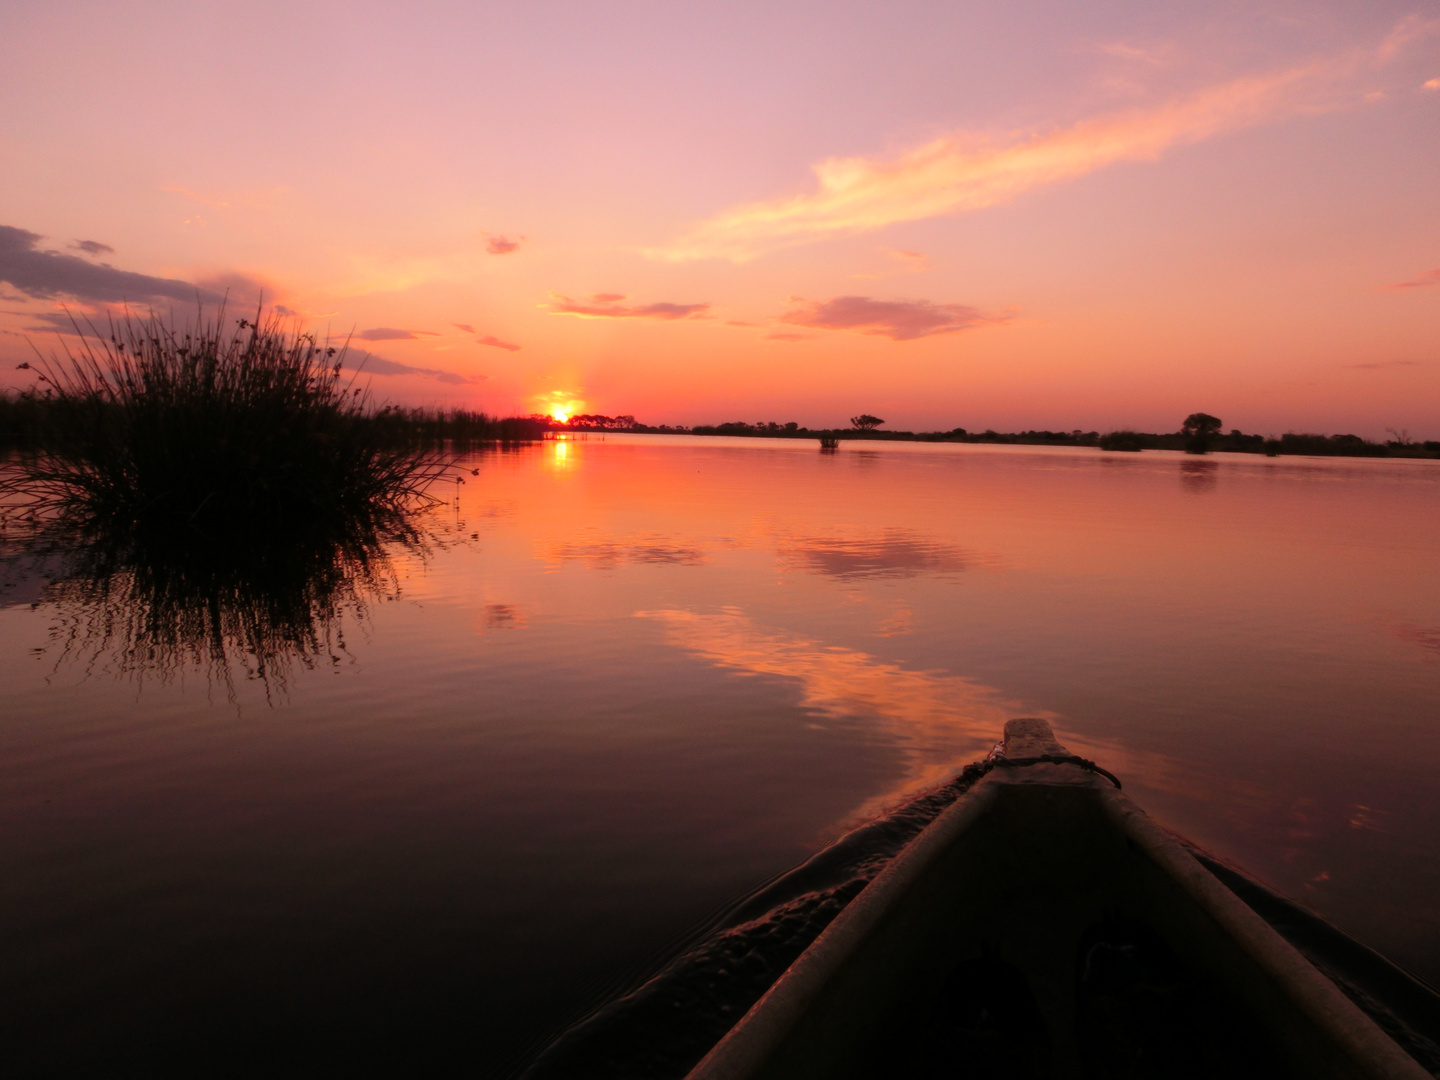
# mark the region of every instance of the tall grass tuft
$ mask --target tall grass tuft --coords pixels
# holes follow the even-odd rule
[[[180,326],[156,316],[111,320],[106,334],[91,324],[73,326],[78,343],[38,364],[45,430],[39,433],[40,452],[26,455],[3,485],[9,504],[23,503],[32,513],[100,529],[182,530],[229,544],[248,536],[397,511],[418,499],[448,468],[438,455],[395,441],[368,410],[367,395],[341,373],[345,351],[292,328],[278,316],[233,319],[222,307],[211,319],[199,314],[193,324]]]

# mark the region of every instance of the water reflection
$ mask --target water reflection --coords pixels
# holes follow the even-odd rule
[[[952,574],[981,565],[992,565],[994,560],[943,541],[934,540],[906,530],[889,529],[879,535],[865,538],[819,537],[781,539],[779,546],[782,559],[793,568],[843,579],[872,578],[911,578],[923,573]]]
[[[527,621],[522,613],[514,605],[503,603],[487,603],[484,610],[484,629],[480,630],[482,634],[489,630],[505,630],[522,629],[526,627]]]
[[[292,523],[263,536],[234,541],[183,530],[71,535],[37,534],[27,541],[31,559],[45,559],[55,572],[36,598],[52,606],[53,620],[47,651],[55,651],[56,666],[77,663],[90,675],[101,671],[140,681],[150,676],[165,683],[189,670],[201,671],[234,701],[237,679],[261,681],[267,694],[284,691],[293,669],[343,662],[349,632],[366,621],[369,605],[398,598],[400,585],[394,561],[396,552],[425,553],[431,541],[408,514],[349,515],[335,521]]]
[[[1218,462],[1202,460],[1189,460],[1181,462],[1180,475],[1182,489],[1188,492],[1197,494],[1209,492],[1215,489],[1217,483],[1219,466]]]
[[[802,706],[822,716],[837,719],[858,716],[879,719],[901,753],[905,772],[899,784],[875,795],[853,813],[852,821],[867,818],[914,792],[943,781],[959,762],[990,748],[1004,723],[1020,709],[996,690],[964,677],[940,672],[911,670],[860,651],[759,627],[738,608],[726,608],[714,615],[674,609],[636,612],[637,616],[663,623],[669,643],[718,666],[753,675],[778,676],[799,681]]]
[[[1394,627],[1394,633],[1401,640],[1415,644],[1430,654],[1429,659],[1440,660],[1440,626],[1428,626],[1409,623],[1403,623]]]
[[[706,561],[703,552],[697,548],[683,544],[665,536],[650,536],[627,542],[608,540],[595,540],[566,542],[552,549],[550,556],[551,562],[574,561],[583,563],[593,569],[611,570],[631,562],[667,565],[697,565]]]

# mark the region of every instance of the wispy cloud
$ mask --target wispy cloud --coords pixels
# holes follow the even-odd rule
[[[68,246],[72,249],[79,251],[84,254],[97,257],[104,254],[113,254],[115,249],[109,245],[93,240],[75,240]]]
[[[523,241],[523,237],[512,238],[500,235],[490,235],[487,239],[486,250],[489,255],[504,255],[517,251]]]
[[[1436,32],[1437,21],[1412,18],[1401,21],[1379,46],[1277,71],[1229,79],[1150,106],[1125,109],[1042,130],[996,134],[956,132],[890,157],[835,157],[813,165],[817,186],[808,193],[740,206],[702,223],[669,247],[648,254],[670,260],[718,258],[744,261],[778,248],[939,216],[974,211],[1000,204],[1032,190],[1082,176],[1120,162],[1156,161],[1168,150],[1307,111],[1330,108],[1355,97],[1334,90],[1357,71],[1389,62],[1406,44]],[[1136,46],[1113,46],[1111,51],[1136,59],[1155,58]]]
[[[485,335],[476,338],[477,344],[493,347],[512,352],[521,350],[522,346],[502,340],[492,335]]]
[[[1392,284],[1386,287],[1390,289],[1409,289],[1429,287],[1440,285],[1440,267],[1425,272],[1412,279]]]
[[[466,333],[473,334],[477,332],[471,324],[453,323],[451,325],[461,330]]]
[[[623,294],[613,293],[594,294],[587,300],[575,300],[557,293],[551,293],[551,302],[546,306],[553,314],[570,315],[586,318],[647,318],[665,320],[677,320],[701,316],[712,306],[708,303],[680,304],[668,302],[660,302],[641,305],[626,305],[622,303],[628,298]]]
[[[381,327],[364,330],[354,336],[359,340],[368,341],[413,340],[417,336],[414,332],[403,329]]]
[[[294,190],[287,186],[274,186],[267,188],[246,190],[223,194],[200,192],[175,184],[165,184],[159,189],[163,192],[177,195],[214,210],[231,210],[250,211],[268,208]]]
[[[1393,368],[1417,366],[1419,362],[1414,360],[1398,360],[1394,361],[1354,363],[1341,366],[1352,369],[1369,370],[1379,370]]]
[[[0,226],[0,280],[32,298],[49,299],[67,295],[89,303],[107,303],[165,298],[193,303],[198,299],[213,303],[221,299],[220,293],[187,282],[116,269],[104,264],[97,264],[79,256],[39,248],[42,235],[12,226]]]
[[[1152,66],[1161,66],[1169,61],[1173,48],[1169,45],[1139,45],[1129,42],[1110,42],[1100,46],[1101,52],[1120,59],[1138,62]]]
[[[966,304],[937,304],[930,301],[881,300],[860,296],[843,296],[825,301],[811,301],[795,298],[801,306],[782,315],[781,321],[794,325],[823,329],[847,330],[903,341],[956,332],[984,324],[1006,321],[1007,316],[989,316]]]
[[[76,336],[85,336],[90,334],[90,325],[96,316],[85,313],[64,311],[50,312],[7,311],[6,314],[18,315],[35,320],[36,325],[24,326],[24,331],[32,333],[48,332]]]
[[[369,374],[380,375],[413,375],[431,378],[442,383],[454,385],[472,385],[484,382],[488,377],[484,375],[465,376],[450,371],[406,364],[388,359],[364,350],[353,350],[346,355],[344,363],[347,368]]]

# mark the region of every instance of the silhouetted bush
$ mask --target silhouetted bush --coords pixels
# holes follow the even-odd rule
[[[1114,431],[1100,436],[1098,444],[1102,450],[1113,451],[1138,452],[1142,450],[1141,436],[1137,432],[1125,430],[1126,431]]]
[[[396,511],[420,496],[447,469],[442,459],[392,439],[385,423],[366,411],[365,393],[341,376],[343,351],[291,330],[279,318],[227,320],[223,307],[213,319],[178,328],[154,316],[112,322],[106,335],[91,325],[74,327],[79,343],[38,366],[41,391],[21,398],[16,406],[32,425],[30,450],[0,484],[0,492],[38,513],[90,527],[183,528],[212,536],[265,532],[294,521]]]

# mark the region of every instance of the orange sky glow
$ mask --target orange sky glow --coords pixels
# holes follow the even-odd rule
[[[655,425],[773,420],[832,426],[863,410],[908,429],[1171,429],[1201,408],[1248,432],[1303,430],[1440,437],[1440,3],[1152,4],[839,3],[819,19],[812,3],[267,4],[153,3],[134,10],[77,1],[12,9],[0,40],[5,196],[0,203],[0,388],[30,385],[17,364],[60,347],[68,311],[101,320],[122,305],[182,313],[201,300],[273,304],[311,330],[347,339],[379,399],[513,412],[630,414]]]

